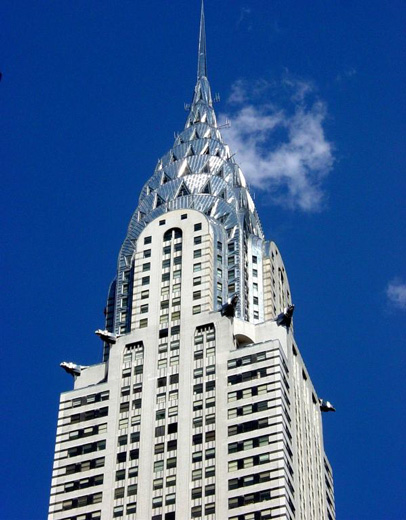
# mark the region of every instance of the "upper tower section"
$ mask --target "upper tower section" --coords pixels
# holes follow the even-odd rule
[[[109,331],[122,334],[131,330],[134,322],[134,311],[132,307],[132,284],[136,262],[137,240],[144,229],[156,219],[166,213],[180,209],[192,209],[203,214],[208,221],[214,243],[223,244],[212,267],[213,274],[211,310],[218,310],[223,302],[236,293],[239,298],[237,317],[256,322],[266,320],[271,315],[265,309],[279,310],[280,305],[265,305],[262,256],[270,255],[270,244],[266,245],[259,218],[242,172],[224,140],[217,122],[210,86],[207,76],[207,60],[205,18],[204,7],[202,2],[199,33],[197,79],[191,104],[187,106],[188,114],[183,131],[177,135],[171,149],[159,159],[154,171],[142,189],[136,209],[131,219],[126,237],[119,253],[117,275],[110,288],[106,324]]]

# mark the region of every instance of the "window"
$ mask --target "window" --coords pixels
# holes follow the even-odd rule
[[[162,282],[165,282],[170,280],[170,273],[164,273],[161,278]]]
[[[201,313],[201,306],[199,305],[195,306],[193,306],[192,313],[195,314]]]
[[[170,376],[170,384],[175,384],[179,382],[179,374],[174,374]]]
[[[203,410],[203,401],[201,400],[196,400],[198,401],[194,401],[193,406],[193,411]]]
[[[196,300],[201,298],[201,291],[197,291],[193,292],[193,300]]]
[[[197,487],[197,488],[192,489],[191,496],[192,500],[198,499],[202,497],[202,489],[201,487]]]
[[[176,475],[172,475],[174,476],[167,476],[166,479],[166,487],[172,487],[176,485]]]
[[[198,480],[202,478],[202,469],[199,469],[192,471],[192,480]]]
[[[171,356],[170,359],[170,366],[175,366],[179,364],[179,356],[177,355],[175,356]]]
[[[192,462],[194,463],[203,461],[202,460],[202,451],[197,451],[192,454]]]
[[[140,313],[147,313],[149,309],[149,308],[148,304],[144,304],[146,305],[142,305],[140,308]]]
[[[198,231],[202,229],[202,224],[200,223],[198,223],[194,225],[194,231]]]
[[[211,448],[206,450],[205,455],[206,460],[209,459],[211,459],[215,457],[215,448]]]
[[[202,515],[202,506],[195,506],[191,508],[191,517],[194,518],[200,518]]]
[[[127,489],[127,496],[131,496],[137,494],[137,484],[131,484],[133,485],[129,485]]]
[[[160,497],[153,497],[152,502],[152,506],[153,508],[162,507],[163,500],[161,495]]]
[[[160,472],[164,470],[164,461],[162,460],[160,461],[158,461],[154,462],[154,472]]]
[[[206,416],[206,425],[214,424],[215,422],[215,414],[210,414]],[[210,398],[213,399],[215,398]]]
[[[172,423],[171,422],[168,426],[168,434],[176,433],[178,430],[178,423],[176,422]]]
[[[252,260],[253,264],[257,264],[258,263],[258,259],[257,256],[252,256]]]
[[[158,364],[157,366],[159,370],[167,367],[167,358],[162,358],[164,359],[158,360]]]
[[[132,502],[132,503],[127,504],[126,513],[128,514],[132,514],[136,513],[136,502]]]
[[[197,417],[193,419],[193,427],[202,427],[203,425],[203,418],[201,417]]]
[[[206,467],[205,472],[205,478],[215,477],[215,465]]]
[[[198,369],[194,369],[194,378],[198,378],[203,376],[203,368],[196,368]]]
[[[193,286],[196,286],[201,285],[201,277],[197,277],[193,279]]]
[[[167,452],[177,450],[177,440],[175,439],[176,440],[171,440],[167,442]]]
[[[163,249],[163,255],[165,255],[170,254],[171,250],[171,247],[169,246],[165,246]]]
[[[128,440],[128,439],[127,435],[123,435],[118,437],[118,446],[122,446],[127,444]]]
[[[142,291],[141,294],[141,299],[145,299],[149,298],[149,290],[144,290],[146,291]]]
[[[215,494],[215,486],[214,484],[210,484],[205,487],[205,496],[210,496]]]
[[[171,327],[171,335],[176,335],[180,333],[180,326],[178,325]]]
[[[157,426],[155,429],[155,437],[159,437],[165,435],[165,426]]]
[[[125,479],[125,470],[120,470],[116,472],[116,481],[120,481]]]
[[[220,251],[222,251],[222,244],[219,240],[217,243],[217,249]]]
[[[169,392],[169,400],[174,400],[178,399],[178,390],[174,390]]]
[[[144,241],[145,246],[146,244],[150,244],[152,241],[152,237],[150,236],[146,237],[145,236]]]
[[[211,430],[213,431],[206,432],[205,441],[207,442],[211,442],[215,440],[215,430]]]
[[[202,236],[198,236],[194,237],[194,245],[197,245],[202,243]]]
[[[178,408],[177,406],[173,406],[168,409],[168,415],[169,417],[174,416],[176,416],[178,412]]]
[[[167,469],[176,468],[176,461],[177,461],[176,457],[172,457],[167,459],[167,466],[166,464]]]
[[[198,264],[194,264],[193,269],[194,273],[195,272],[201,271],[201,263],[196,263]]]
[[[164,220],[160,220],[159,222],[159,226],[164,225],[165,225],[166,221]]]
[[[172,321],[179,320],[180,318],[180,311],[176,311],[171,314],[171,319]]]
[[[163,487],[163,480],[162,478],[158,478],[153,480],[153,489],[155,490],[164,488]]]
[[[254,305],[258,305],[258,297],[255,297],[254,295],[253,300]]]
[[[168,505],[174,504],[176,500],[176,496],[175,493],[171,493],[173,494],[168,494],[166,497],[165,504]]]
[[[144,276],[146,277],[142,277],[142,285],[144,286],[149,284],[150,282],[150,277],[148,276]]]
[[[187,219],[187,214],[182,214],[181,216],[181,220]]]
[[[152,265],[148,262],[149,263],[144,263],[143,266],[142,270],[143,272],[148,271],[150,270],[151,266]]]
[[[257,269],[253,269],[252,273],[254,277],[257,277],[258,275],[258,271]]]
[[[156,413],[156,420],[160,420],[165,419],[165,409],[161,409],[163,410],[157,410]]]
[[[162,268],[164,269],[169,268],[171,263],[170,259],[166,259],[162,261]]]
[[[198,249],[194,251],[194,258],[200,258],[202,256],[202,252],[201,249]]]

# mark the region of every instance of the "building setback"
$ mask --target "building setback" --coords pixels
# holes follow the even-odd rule
[[[219,131],[207,76],[205,23],[202,5],[199,41],[198,77],[184,130],[176,138],[172,149],[160,159],[151,178],[144,185],[119,255],[117,274],[110,287],[106,312],[106,331],[97,331],[103,342],[103,362],[86,368],[66,362],[61,365],[74,376],[74,390],[61,394],[48,520],[166,520],[200,518],[207,520],[335,519],[332,472],[323,447],[321,411],[331,409],[330,403],[320,402],[294,340],[290,289],[282,258],[274,242],[266,240],[244,177]]]

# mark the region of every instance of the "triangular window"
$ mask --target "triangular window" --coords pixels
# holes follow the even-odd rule
[[[170,178],[165,172],[162,177],[161,184],[161,185],[165,184],[170,181],[172,180]]]
[[[217,219],[220,223],[224,224],[227,219],[229,215],[230,214],[226,214],[224,215],[223,215],[217,218]]]
[[[156,208],[163,204],[165,204],[165,200],[157,194],[156,200],[155,207]]]
[[[177,197],[180,197],[190,195],[190,193],[186,186],[182,182],[182,184],[178,192]]]
[[[201,173],[210,173],[210,169],[209,162],[208,160],[206,164],[201,171]]]
[[[171,154],[170,162],[174,162],[178,159],[177,158],[173,152]]]
[[[211,194],[211,189],[210,182],[208,182],[204,187],[201,193],[206,194]]]
[[[209,145],[208,145],[203,149],[202,154],[203,155],[210,155],[210,152]]]
[[[182,176],[184,175],[188,175],[193,174],[192,170],[191,170],[189,165],[187,163],[183,171]]]
[[[223,199],[226,199],[226,193],[224,189],[218,196],[219,197]]]
[[[221,167],[216,173],[215,175],[220,177],[222,178],[224,177],[223,173],[223,169]]]
[[[214,205],[212,205],[204,212],[207,216],[211,216],[211,213]]]
[[[217,149],[216,154],[215,152],[215,156],[219,157],[220,158],[221,158],[221,154],[220,149]]]
[[[186,154],[187,157],[194,156],[195,154],[192,146],[190,146]]]
[[[137,218],[138,222],[143,221],[141,220],[145,217],[145,213],[140,211],[139,210]]]

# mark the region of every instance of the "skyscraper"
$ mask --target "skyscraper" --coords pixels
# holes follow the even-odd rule
[[[151,178],[145,183],[119,255],[117,274],[109,289],[105,330],[96,331],[103,341],[103,362],[87,367],[62,362],[62,366],[74,376],[74,389],[61,395],[49,514],[49,520],[109,520],[116,517],[131,520],[184,520],[201,517],[207,520],[335,519],[332,474],[323,447],[321,412],[333,407],[319,400],[293,337],[291,294],[283,261],[275,243],[266,239],[244,176],[221,134],[217,121],[207,75],[205,23],[203,5],[200,24],[197,82],[184,129],[176,138],[173,147],[160,159]]]

